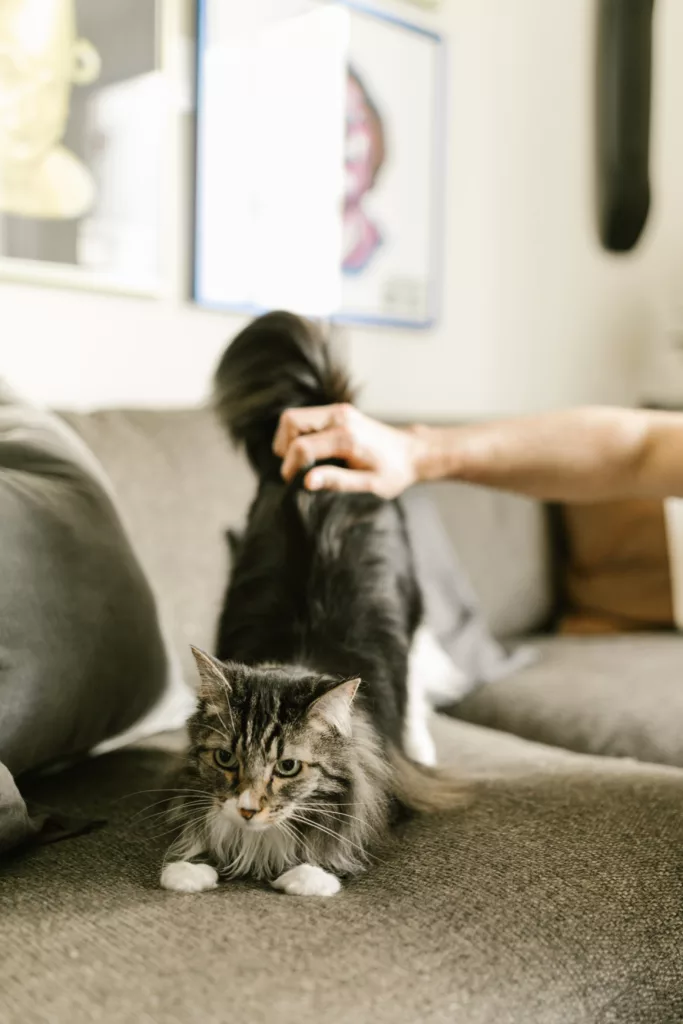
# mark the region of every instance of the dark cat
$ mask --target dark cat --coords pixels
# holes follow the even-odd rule
[[[253,874],[290,893],[328,895],[339,890],[338,875],[354,874],[366,865],[369,849],[387,828],[393,802],[418,810],[441,809],[459,802],[457,785],[405,757],[404,740],[409,722],[408,657],[421,616],[421,600],[400,504],[367,494],[310,493],[301,487],[301,477],[286,485],[271,446],[280,415],[288,407],[350,402],[352,396],[346,377],[334,363],[319,331],[310,323],[286,313],[272,313],[253,322],[227,349],[216,374],[217,407],[235,443],[244,445],[260,481],[243,536],[232,543],[234,564],[219,627],[218,660],[195,649],[201,682],[198,711],[189,722],[191,749],[182,783],[187,793],[175,799],[172,813],[180,834],[170,849],[161,885],[186,892],[214,887],[220,874]]]

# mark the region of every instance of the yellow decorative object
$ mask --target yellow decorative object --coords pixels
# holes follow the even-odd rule
[[[77,38],[74,0],[4,0],[0,6],[0,211],[29,217],[62,219],[79,217],[88,211],[93,203],[95,188],[92,175],[80,159],[60,143],[66,130],[72,84],[87,84],[97,78],[101,64],[99,54],[87,40]]]

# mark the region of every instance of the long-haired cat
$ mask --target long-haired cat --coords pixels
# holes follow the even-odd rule
[[[232,541],[234,563],[219,627],[217,659],[194,648],[200,679],[198,709],[189,722],[190,751],[170,816],[177,833],[162,869],[161,885],[182,892],[214,888],[219,878],[251,874],[292,895],[331,895],[340,889],[339,877],[361,872],[387,828],[395,805],[429,812],[458,804],[460,793],[455,782],[407,758],[404,741],[411,728],[407,676],[410,645],[421,618],[421,599],[400,504],[367,494],[311,493],[302,488],[302,475],[286,485],[271,446],[280,415],[286,408],[352,401],[350,386],[315,325],[287,313],[272,313],[254,321],[229,346],[216,372],[216,407],[234,442],[243,445],[260,481],[243,536]]]

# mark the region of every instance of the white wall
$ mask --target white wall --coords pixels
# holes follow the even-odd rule
[[[348,341],[352,369],[364,386],[362,405],[377,414],[421,418],[448,418],[505,413],[588,401],[631,402],[641,393],[644,348],[661,332],[661,320],[676,318],[673,283],[683,255],[676,224],[683,230],[683,148],[678,140],[683,109],[683,70],[671,39],[683,37],[683,4],[662,0],[657,14],[658,74],[656,85],[654,175],[656,203],[644,240],[634,256],[614,257],[599,250],[593,215],[592,140],[594,4],[591,0],[448,0],[435,15],[389,0],[385,7],[443,30],[450,40],[450,123],[444,320],[435,331],[353,330]],[[240,319],[200,311],[171,295],[182,294],[180,268],[176,268],[175,286],[163,301],[141,300],[9,283],[0,283],[0,370],[14,385],[39,400],[62,406],[185,404],[203,398],[212,369],[227,339],[240,327]]]
[[[595,4],[590,0],[478,0],[474,3],[452,3],[446,21],[452,34],[451,117],[446,304],[443,326],[428,338],[410,337],[398,347],[393,336],[378,336],[371,345],[360,335],[353,341],[354,367],[369,382],[365,396],[369,406],[386,413],[404,405],[416,413],[453,414],[505,413],[583,402],[632,402],[639,397],[643,359],[658,325],[660,290],[655,284],[672,255],[664,218],[683,203],[683,161],[680,151],[680,120],[683,110],[683,74],[672,40],[683,38],[683,5],[667,0],[658,5],[656,32],[658,67],[653,161],[656,201],[644,238],[634,255],[612,256],[599,249],[594,221],[593,110]],[[384,371],[397,360],[401,375]]]

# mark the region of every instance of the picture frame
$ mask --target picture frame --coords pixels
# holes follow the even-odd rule
[[[183,178],[181,162],[182,117],[192,118],[192,75],[188,57],[191,40],[184,34],[190,20],[185,0],[155,0],[143,5],[134,0],[63,0],[52,5],[53,19],[31,73],[39,76],[35,82],[22,73],[21,37],[11,24],[0,25],[0,44],[17,68],[17,96],[30,90],[40,99],[41,82],[60,92],[66,115],[59,124],[49,109],[34,105],[38,115],[27,127],[41,159],[0,170],[0,280],[99,291],[152,298],[174,293],[181,272],[177,263],[182,223],[180,188]],[[44,158],[45,139],[54,141]],[[131,19],[130,31],[126,31],[126,17]],[[12,180],[23,186],[13,190]]]
[[[356,0],[280,0],[275,18],[273,0],[251,0],[247,15],[240,0],[198,0],[194,301],[202,307],[254,315],[280,306],[337,323],[431,329],[438,319],[441,298],[445,165],[445,42],[439,33]]]

